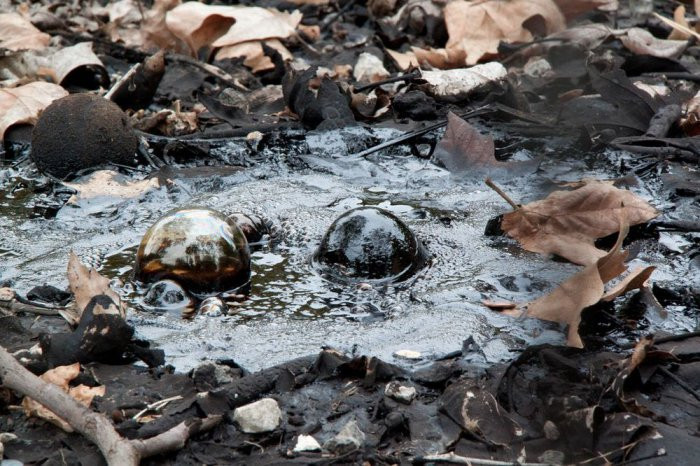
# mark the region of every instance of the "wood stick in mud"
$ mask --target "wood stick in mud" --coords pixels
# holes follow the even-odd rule
[[[22,366],[4,347],[0,346],[0,381],[3,386],[37,401],[63,419],[74,429],[97,445],[109,465],[119,466],[138,465],[143,458],[180,449],[192,435],[212,428],[222,420],[221,416],[213,416],[188,422],[183,422],[162,434],[143,440],[128,440],[119,435],[110,421],[104,416],[85,407],[55,385],[45,382]]]

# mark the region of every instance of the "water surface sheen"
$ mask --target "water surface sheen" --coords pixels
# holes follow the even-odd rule
[[[564,334],[557,325],[530,319],[518,320],[492,312],[479,304],[484,297],[524,301],[535,298],[580,268],[522,250],[508,238],[483,236],[487,220],[508,210],[508,206],[479,180],[457,178],[430,162],[411,156],[407,148],[397,148],[362,159],[347,155],[396,134],[391,131],[356,129],[309,135],[285,144],[283,148],[253,155],[242,140],[234,140],[214,151],[222,161],[254,160],[246,170],[219,175],[207,166],[207,176],[175,176],[175,189],[162,188],[135,199],[96,198],[63,207],[54,219],[29,218],[32,210],[20,188],[2,204],[0,255],[5,264],[0,276],[22,293],[43,282],[66,287],[65,269],[70,249],[110,278],[132,306],[129,317],[139,334],[165,349],[168,361],[183,371],[205,359],[230,358],[253,370],[317,351],[324,345],[392,360],[393,351],[412,348],[431,358],[458,349],[465,338],[473,336],[489,362],[512,359],[514,351],[535,343],[564,343]],[[131,283],[136,248],[147,229],[168,210],[193,205],[210,207],[224,213],[245,212],[258,215],[276,225],[280,234],[272,241],[252,252],[251,297],[237,305],[233,316],[215,317],[198,316],[186,322],[173,313],[158,314],[138,306],[146,290]],[[361,285],[331,281],[319,274],[311,259],[329,225],[346,210],[371,205],[388,210],[409,226],[429,252],[428,264],[404,282]],[[540,174],[502,181],[505,190],[523,202],[539,198],[554,188],[551,182],[618,176],[607,167],[584,159],[563,164],[557,159],[565,149],[554,145],[542,151],[553,161]],[[675,280],[673,259],[661,263],[652,251],[642,250],[634,261],[658,264],[657,280]],[[4,193],[19,180],[42,181],[30,168],[0,169]],[[689,329],[694,324],[679,310],[670,320],[652,324],[671,330]],[[643,187],[633,189],[647,199],[653,198],[653,188]],[[524,159],[540,155],[521,150],[514,157]]]

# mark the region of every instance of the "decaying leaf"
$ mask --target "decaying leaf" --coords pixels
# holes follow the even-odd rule
[[[451,172],[464,175],[479,176],[498,176],[512,171],[525,172],[535,170],[539,162],[535,160],[522,162],[503,162],[496,160],[494,141],[489,135],[484,135],[467,122],[450,111],[448,115],[448,123],[445,133],[435,149],[434,156],[440,162]]]
[[[80,371],[80,363],[75,363],[71,365],[57,367],[46,372],[40,376],[43,381],[57,386],[77,401],[85,406],[89,406],[95,396],[104,396],[106,388],[104,385],[96,387],[89,387],[82,384],[75,387],[69,387],[69,383],[79,375]],[[67,432],[73,432],[72,427],[67,423],[42,405],[30,398],[25,397],[22,402],[22,406],[26,415],[38,417],[46,420],[54,424]]]
[[[645,29],[637,28],[632,28],[627,31],[627,34],[620,37],[621,41],[626,48],[635,53],[641,55],[649,55],[662,58],[677,58],[684,52],[688,45],[687,41],[683,40],[670,40],[658,39]]]
[[[94,304],[92,310],[94,315],[103,314],[117,314],[124,318],[126,317],[126,306],[117,293],[111,289],[109,279],[99,274],[99,272],[93,268],[89,269],[81,263],[78,257],[71,251],[67,269],[67,276],[69,283],[69,287],[75,298],[76,307],[78,311],[78,319],[90,304]],[[105,308],[105,300],[96,299],[101,296],[106,296],[112,302]]]
[[[659,212],[646,202],[629,191],[619,189],[608,183],[597,181],[591,181],[582,187],[572,191],[555,191],[545,199],[533,202],[503,216],[501,227],[508,235],[518,240],[523,248],[529,251],[547,254],[556,254],[580,265],[593,264],[607,253],[595,247],[594,240],[613,234],[618,231],[621,217],[625,217],[631,226],[643,223],[657,216]]]
[[[99,72],[101,76],[101,84],[105,87],[109,85],[109,76],[103,64],[93,51],[91,42],[82,42],[69,47],[65,47],[54,53],[50,60],[50,65],[54,75],[57,84],[62,84],[69,74],[83,67],[89,66],[94,70]]]
[[[58,85],[44,82],[35,82],[14,88],[4,88],[0,89],[0,140],[4,139],[5,133],[9,127],[19,124],[35,124],[41,111],[55,100],[68,95],[68,93],[65,89]]]
[[[26,50],[39,50],[47,47],[50,39],[49,35],[40,31],[27,19],[16,13],[2,13],[0,16],[0,49],[5,49],[13,51]]]
[[[618,10],[618,0],[553,0],[557,5],[568,21],[584,13],[597,9],[604,9],[610,11]]]
[[[108,196],[113,198],[128,199],[138,197],[150,190],[161,188],[157,178],[150,178],[138,181],[132,181],[115,171],[111,170],[99,170],[72,182],[65,182],[64,184],[76,190],[77,194],[73,195],[67,202],[71,204],[75,204],[81,200],[88,199],[100,196]]]
[[[188,44],[193,55],[203,46],[225,47],[250,41],[257,41],[276,38],[281,40],[294,34],[297,26],[301,20],[302,15],[297,10],[293,13],[283,13],[276,10],[257,7],[237,6],[212,6],[196,2],[186,2],[167,12],[166,25],[173,34]]]
[[[548,35],[565,29],[566,23],[563,15],[553,0],[515,0],[509,1],[491,0],[476,2],[460,0],[448,3],[444,10],[445,22],[449,37],[446,48],[463,50],[466,54],[466,64],[474,64],[486,56],[495,56],[498,52],[498,46],[501,41],[510,43],[517,42],[527,42],[533,39],[532,29],[541,29],[542,35]]]
[[[263,44],[276,50],[282,56],[283,60],[292,60],[292,55],[286,47],[277,38],[264,41],[249,41],[224,47],[219,50],[216,55],[216,60],[221,60],[229,58],[245,57],[244,65],[252,69],[253,73],[274,69],[274,65],[270,57],[266,56],[263,48]]]
[[[445,101],[459,101],[464,99],[474,92],[485,89],[489,86],[496,86],[506,78],[507,71],[503,65],[497,62],[491,62],[467,68],[433,71],[421,71],[421,79],[426,83],[423,87],[427,94]]]

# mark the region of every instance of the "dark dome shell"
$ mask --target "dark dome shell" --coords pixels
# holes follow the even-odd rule
[[[133,166],[138,142],[138,138],[130,126],[126,114],[113,102],[93,94],[73,94],[54,101],[43,111],[32,133],[32,146],[31,157],[40,171],[47,173],[62,179],[74,174],[80,170],[111,163]]]
[[[333,222],[324,236],[313,258],[332,276],[342,279],[352,278],[359,279],[401,281],[409,277],[425,264],[427,256],[425,249],[409,228],[398,218],[388,211],[372,207],[361,207],[346,212]]]
[[[247,241],[243,233],[234,222],[215,210],[204,208],[187,208],[168,213],[151,226],[144,236],[138,249],[134,273],[137,280],[147,283],[168,278],[179,283],[189,292],[200,295],[213,294],[232,290],[247,283],[250,277],[250,253]]]

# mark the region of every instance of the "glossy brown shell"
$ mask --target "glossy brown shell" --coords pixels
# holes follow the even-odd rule
[[[250,277],[250,253],[247,241],[243,233],[234,222],[215,210],[204,208],[186,208],[169,213],[157,221],[145,234],[138,249],[134,271],[136,279],[146,283],[169,278],[179,283],[188,291],[197,295],[214,294],[235,289],[247,283]]]

